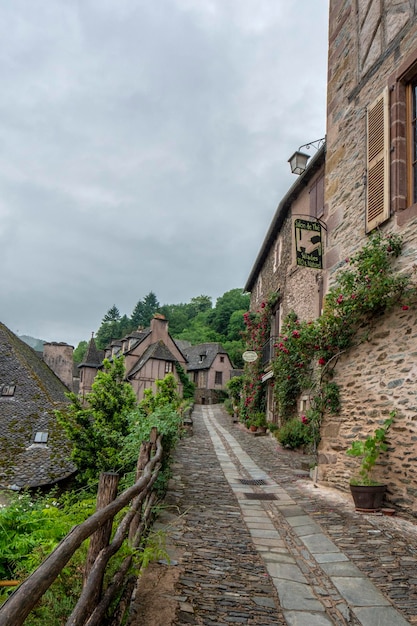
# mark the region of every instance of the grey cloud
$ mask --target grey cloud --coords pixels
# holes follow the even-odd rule
[[[70,0],[64,3],[4,0],[0,7],[0,34],[5,54],[1,62],[2,98],[0,102],[0,260],[3,270],[0,276],[0,319],[14,330],[48,339],[78,343],[99,326],[103,314],[113,303],[129,315],[137,300],[153,289],[162,303],[180,302],[205,292],[215,298],[231,288],[243,285],[279,200],[293,181],[286,162],[295,147],[324,134],[327,32],[327,2],[306,0],[294,3],[283,0],[145,0]]]

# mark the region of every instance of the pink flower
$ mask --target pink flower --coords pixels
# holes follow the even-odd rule
[[[266,304],[267,303],[263,302],[261,304],[261,308],[265,308]]]
[[[351,294],[351,299],[356,299],[357,295],[356,297],[356,294]]]
[[[303,424],[307,424],[308,423],[308,419],[304,414],[301,418],[301,420]]]
[[[407,305],[403,305],[402,308],[402,310],[408,310],[409,308],[409,306]]]
[[[292,333],[292,336],[295,338],[299,338],[300,336],[300,332],[296,330],[295,329]]]
[[[326,361],[327,360],[323,357],[322,357],[318,360],[318,364],[322,366],[325,365]]]
[[[344,299],[342,294],[340,294],[337,299],[337,303],[340,304],[343,300]]]

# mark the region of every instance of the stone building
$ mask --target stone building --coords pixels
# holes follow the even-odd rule
[[[10,488],[17,489],[31,487],[49,486],[65,479],[75,472],[75,467],[68,459],[70,455],[70,445],[56,419],[54,411],[61,408],[68,402],[65,393],[68,389],[31,347],[22,341],[4,325],[0,323],[0,422],[1,426],[0,447],[0,488]]]
[[[327,115],[327,152],[325,182],[325,206],[328,237],[325,259],[328,284],[332,282],[345,258],[361,247],[376,227],[385,233],[399,233],[403,238],[405,248],[398,265],[398,271],[411,271],[417,260],[417,137],[416,129],[417,67],[417,14],[415,1],[383,0],[330,0]],[[319,480],[346,489],[353,465],[345,453],[347,445],[353,438],[372,432],[392,410],[397,410],[397,417],[390,433],[390,449],[379,475],[388,485],[388,494],[391,501],[417,513],[417,478],[413,469],[417,456],[417,322],[415,305],[405,311],[399,306],[373,323],[366,341],[341,356],[336,369],[336,381],[341,389],[342,411],[339,416],[328,418],[323,425],[319,459]]]
[[[244,290],[251,293],[250,307],[251,311],[259,310],[262,303],[268,300],[271,294],[278,294],[272,313],[270,337],[259,356],[262,360],[264,371],[263,380],[267,402],[267,421],[279,422],[279,417],[276,413],[273,392],[274,381],[271,363],[276,351],[275,347],[283,319],[292,311],[296,312],[300,320],[310,320],[320,315],[323,299],[323,272],[320,259],[326,243],[326,231],[323,227],[325,217],[324,208],[324,169],[326,148],[323,144],[313,157],[305,170],[296,180],[278,206],[247,281]],[[313,268],[301,265],[306,255],[313,256]],[[306,226],[310,225],[318,230],[295,229],[297,225]]]
[[[227,352],[219,343],[210,342],[193,346],[184,347],[183,351],[187,359],[187,372],[191,380],[196,385],[195,400],[197,404],[210,404],[218,402],[226,388],[226,384],[234,374],[235,372]]]
[[[417,2],[413,0],[329,0],[329,35],[326,146],[320,166],[313,172],[314,158],[280,204],[245,287],[251,294],[251,310],[255,311],[272,290],[280,294],[271,333],[279,331],[280,321],[292,308],[302,320],[317,317],[321,308],[322,297],[334,283],[347,258],[363,247],[373,232],[400,234],[404,243],[404,250],[396,265],[396,272],[414,273],[417,259]],[[417,308],[414,303],[404,310],[399,301],[398,306],[373,320],[366,333],[366,341],[356,341],[355,346],[340,355],[334,373],[334,380],[341,390],[341,414],[325,416],[322,426],[318,460],[318,479],[324,483],[347,490],[356,462],[345,453],[352,439],[367,437],[394,410],[398,413],[389,434],[389,450],[378,467],[376,476],[388,485],[388,500],[417,515],[417,478],[413,470],[417,457]],[[294,251],[297,245],[292,229],[296,212],[313,216],[314,212],[309,206],[310,190],[323,175],[324,201],[318,205],[315,214],[323,228],[323,270],[294,267]],[[270,392],[268,404],[269,419],[273,418],[273,398]],[[263,381],[272,384],[266,359]]]

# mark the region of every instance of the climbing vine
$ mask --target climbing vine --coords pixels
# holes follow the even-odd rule
[[[309,393],[310,407],[301,421],[309,431],[308,435],[316,448],[319,441],[321,420],[326,411],[338,412],[340,408],[339,390],[336,384],[330,380],[339,355],[354,345],[355,341],[365,341],[370,326],[375,319],[396,305],[408,310],[410,301],[415,295],[415,289],[411,281],[411,274],[394,272],[393,261],[401,254],[403,245],[401,237],[395,234],[384,235],[378,232],[369,238],[366,244],[355,254],[345,260],[344,266],[338,273],[337,280],[326,296],[322,315],[313,321],[300,321],[295,313],[291,312],[284,320],[279,338],[275,345],[276,354],[273,363],[275,404],[282,423],[294,417],[297,412],[297,399],[303,390]],[[250,389],[256,389],[258,398],[260,382],[259,371],[253,370],[253,378],[247,382]]]

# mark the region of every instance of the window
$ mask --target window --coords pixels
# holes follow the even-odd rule
[[[389,170],[390,166],[389,155],[389,120],[388,109],[389,103],[388,88],[386,88],[367,109],[367,185],[366,214],[366,232],[369,232],[390,217],[389,178]]]
[[[324,175],[321,175],[314,183],[311,187],[309,192],[310,210],[310,215],[313,217],[319,218],[323,216],[324,212]]]
[[[0,395],[3,396],[11,397],[14,396],[16,386],[14,385],[0,385]]]
[[[271,336],[274,337],[279,336],[281,328],[282,312],[282,301],[278,302],[273,309],[271,320]]]
[[[275,243],[274,252],[274,256],[273,269],[274,273],[276,272],[278,268],[281,263],[282,249],[282,236],[280,235],[277,239]]]
[[[224,356],[220,356],[220,362],[223,363],[224,363]]]
[[[263,277],[259,276],[257,281],[256,288],[256,298],[258,301],[262,299],[262,278]]]
[[[42,444],[46,444],[48,440],[48,432],[40,431],[36,432],[34,442],[35,443]]]
[[[219,371],[216,371],[215,374],[215,384],[218,385],[222,385],[223,379],[223,372]]]
[[[171,373],[173,370],[173,363],[171,362],[165,362],[165,373]]]
[[[194,372],[193,375],[193,381],[196,385],[198,382],[198,372]]]
[[[407,191],[408,205],[417,203],[417,126],[416,122],[417,118],[417,78],[413,78],[415,79],[407,85],[406,90],[407,127],[406,143],[407,145],[407,180],[408,186]]]

